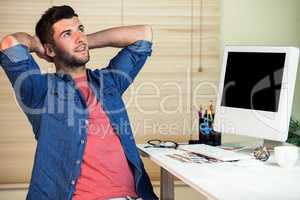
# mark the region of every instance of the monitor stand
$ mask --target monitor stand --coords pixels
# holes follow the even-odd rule
[[[268,148],[266,149],[270,149],[272,150],[275,148],[273,147],[280,146],[285,146],[289,144],[285,142],[274,141],[272,140],[263,139],[265,140],[262,140],[262,144]]]
[[[271,140],[257,138],[242,136],[235,137],[237,136],[232,135],[232,136],[227,137],[228,139],[224,141],[223,139],[221,146],[221,147],[234,150],[247,150],[245,149],[252,151],[257,147],[266,146],[268,149],[273,150],[275,146],[278,146],[289,145],[288,143],[275,141]]]

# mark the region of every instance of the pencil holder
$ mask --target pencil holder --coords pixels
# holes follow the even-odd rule
[[[203,117],[199,117],[199,143],[201,144],[205,144],[215,146],[221,145],[221,133],[219,132],[214,131],[213,128],[214,115],[213,113],[210,117],[206,114],[204,114]]]

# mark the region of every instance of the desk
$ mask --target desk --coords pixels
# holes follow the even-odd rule
[[[294,167],[289,169],[281,168],[276,164],[272,155],[267,162],[263,162],[255,160],[234,162],[210,163],[205,163],[201,164],[197,163],[191,163],[181,162],[165,155],[181,151],[180,150],[157,148],[144,148],[146,144],[140,144],[138,147],[142,155],[150,158],[155,163],[161,167],[161,189],[160,200],[174,200],[174,187],[173,178],[174,176],[204,195],[210,200],[282,200],[300,200],[300,162]]]

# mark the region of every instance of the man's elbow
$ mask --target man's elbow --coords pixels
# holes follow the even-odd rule
[[[146,40],[152,42],[152,35],[153,35],[152,31],[152,27],[149,25],[143,25],[144,33],[144,40]]]
[[[18,42],[15,37],[11,35],[8,35],[3,38],[2,39],[0,43],[0,50],[4,50],[13,46],[17,45],[18,43]]]

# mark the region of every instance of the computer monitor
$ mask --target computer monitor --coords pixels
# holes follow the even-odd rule
[[[216,104],[215,118],[213,127],[215,131],[240,135],[243,135],[275,141],[286,141],[288,134],[289,125],[293,99],[297,70],[299,54],[299,49],[294,47],[277,47],[255,46],[227,46],[224,50],[223,61],[220,73],[219,89]]]

